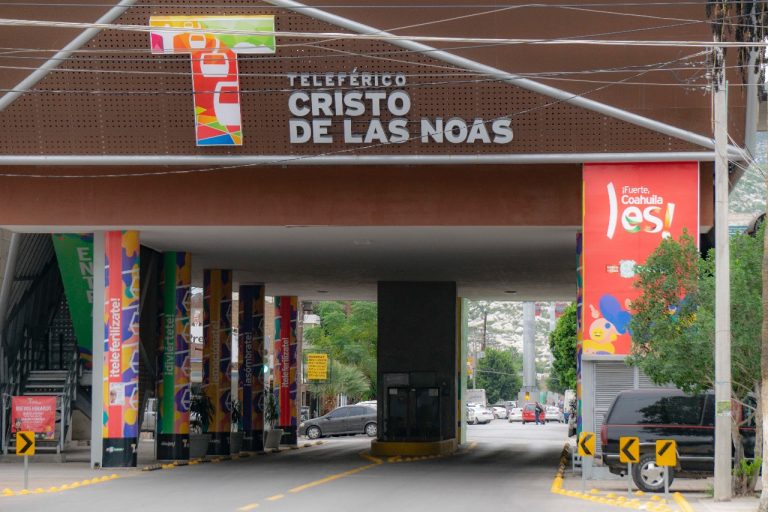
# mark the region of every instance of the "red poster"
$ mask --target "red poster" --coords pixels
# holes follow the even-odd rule
[[[33,431],[40,437],[47,439],[54,439],[57,398],[53,396],[12,396],[11,433],[22,431]]]
[[[670,163],[606,164],[585,164],[583,171],[584,188],[583,241],[583,280],[584,300],[582,309],[584,330],[583,354],[608,355],[628,355],[631,348],[631,336],[628,328],[631,317],[631,301],[640,294],[634,287],[636,265],[642,265],[663,238],[671,236],[678,240],[684,229],[698,242],[699,224],[699,171],[697,162],[674,162]]]

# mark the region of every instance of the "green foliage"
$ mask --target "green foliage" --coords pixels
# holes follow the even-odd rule
[[[194,389],[191,397],[190,408],[191,417],[190,422],[190,429],[198,433],[207,433],[215,412],[213,404],[208,396],[200,391],[199,387],[195,391]]]
[[[553,356],[551,372],[548,384],[548,388],[554,392],[561,393],[568,389],[576,390],[576,355],[577,333],[577,305],[573,303],[565,309],[549,339],[550,350]]]
[[[485,352],[485,356],[478,362],[476,387],[485,389],[488,402],[492,404],[502,400],[508,400],[516,397],[522,383],[520,375],[522,370],[522,356],[513,348],[502,350],[488,348]]]
[[[762,463],[762,459],[758,457],[754,459],[742,459],[739,465],[732,470],[735,477],[749,479],[754,478],[757,476],[761,468]]]
[[[701,259],[693,239],[685,233],[678,241],[666,239],[638,270],[637,286],[642,290],[642,295],[632,303],[633,316],[630,326],[633,336],[633,347],[629,362],[638,365],[656,384],[672,383],[688,392],[699,392],[714,387],[714,306],[715,300],[714,251],[710,251],[705,259]],[[763,229],[757,236],[735,235],[730,240],[732,377],[734,397],[743,401],[755,388],[760,376],[760,357],[762,314],[762,287],[761,277],[763,245]]]
[[[355,366],[344,364],[335,360],[330,360],[329,377],[326,381],[309,381],[309,391],[325,398],[334,397],[340,394],[344,394],[353,402],[360,400],[364,398],[368,398],[370,390],[370,382],[361,369]]]
[[[316,304],[314,312],[322,319],[320,325],[306,330],[304,334],[307,352],[320,352],[327,353],[331,361],[331,382],[326,383],[328,389],[345,389],[339,392],[351,397],[364,398],[375,396],[376,390],[377,332],[377,303],[363,301],[349,302],[321,302]],[[365,381],[366,388],[363,392],[359,392],[359,386]]]
[[[278,401],[272,386],[268,384],[264,392],[265,403],[264,410],[264,414],[265,422],[273,429],[279,419],[280,410],[279,412]]]

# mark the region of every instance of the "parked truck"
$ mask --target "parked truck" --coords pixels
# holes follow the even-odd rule
[[[467,404],[479,404],[483,406],[487,406],[487,402],[485,389],[466,389],[465,402]]]

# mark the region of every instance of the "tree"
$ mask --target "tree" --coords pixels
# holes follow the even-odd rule
[[[632,303],[633,316],[630,325],[633,339],[632,354],[627,361],[638,366],[657,384],[672,383],[687,392],[696,393],[714,388],[715,298],[714,251],[710,251],[706,258],[700,258],[695,242],[689,235],[683,234],[679,241],[666,238],[637,271],[638,279],[636,284],[642,291],[642,295]],[[760,272],[763,254],[763,229],[757,236],[739,235],[731,236],[731,327],[733,399],[749,412],[754,408],[749,396],[760,395],[760,360],[755,355],[761,348],[762,300],[762,283],[755,278]],[[738,414],[734,414],[731,431],[736,453],[737,468],[741,467],[744,451],[739,429],[743,422]],[[734,480],[735,494],[744,494],[753,488],[756,475],[738,474]],[[755,457],[762,456],[761,444],[757,443]],[[757,419],[761,413],[758,400]]]
[[[764,49],[758,45],[766,40],[768,24],[768,3],[763,1],[757,2],[753,0],[708,0],[705,7],[707,16],[710,20],[713,35],[716,41],[723,41],[729,39],[741,42],[755,42],[756,46],[739,48],[738,63],[742,72],[742,79],[746,84],[747,102],[758,102],[757,84],[765,84],[765,65],[766,55]],[[768,245],[763,250],[763,260],[760,274],[762,278],[762,317],[761,342],[758,348],[760,355],[760,395],[759,410],[768,411]],[[756,442],[760,447],[762,453],[768,453],[768,421],[763,421],[762,415],[758,413],[757,437]],[[760,499],[759,512],[768,512],[768,462],[763,461],[762,474],[762,491]],[[768,173],[765,173],[765,186],[768,191]],[[719,69],[722,63],[714,62]],[[762,242],[768,244],[768,239]]]
[[[576,357],[577,329],[576,304],[572,303],[565,310],[557,322],[555,329],[550,335],[549,342],[550,350],[553,356],[553,361],[548,386],[553,392],[562,393],[568,389],[576,390]]]
[[[511,348],[503,350],[487,348],[484,356],[479,362],[477,369],[477,386],[486,390],[486,399],[492,404],[502,400],[510,399],[516,395],[522,384],[520,374],[522,370],[522,358],[515,348]]]
[[[327,353],[332,360],[343,365],[358,369],[368,381],[368,391],[364,397],[375,396],[376,390],[377,326],[377,305],[373,302],[358,301],[352,302],[329,301],[315,304],[314,311],[320,318],[320,325],[306,329],[304,335],[307,351]]]
[[[324,381],[310,381],[308,386],[309,391],[319,396],[323,405],[323,413],[332,409],[336,406],[336,397],[339,395],[345,395],[354,402],[367,397],[370,389],[370,381],[359,368],[351,365],[345,364],[335,360],[331,360],[329,366],[328,379]]]

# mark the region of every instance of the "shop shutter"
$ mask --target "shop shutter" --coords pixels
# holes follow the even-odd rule
[[[624,362],[606,361],[596,361],[595,366],[595,432],[598,437],[603,422],[605,413],[609,410],[611,404],[616,395],[621,391],[634,389],[635,385],[635,369],[627,366]],[[599,441],[597,444],[597,455],[601,455],[601,447]]]

